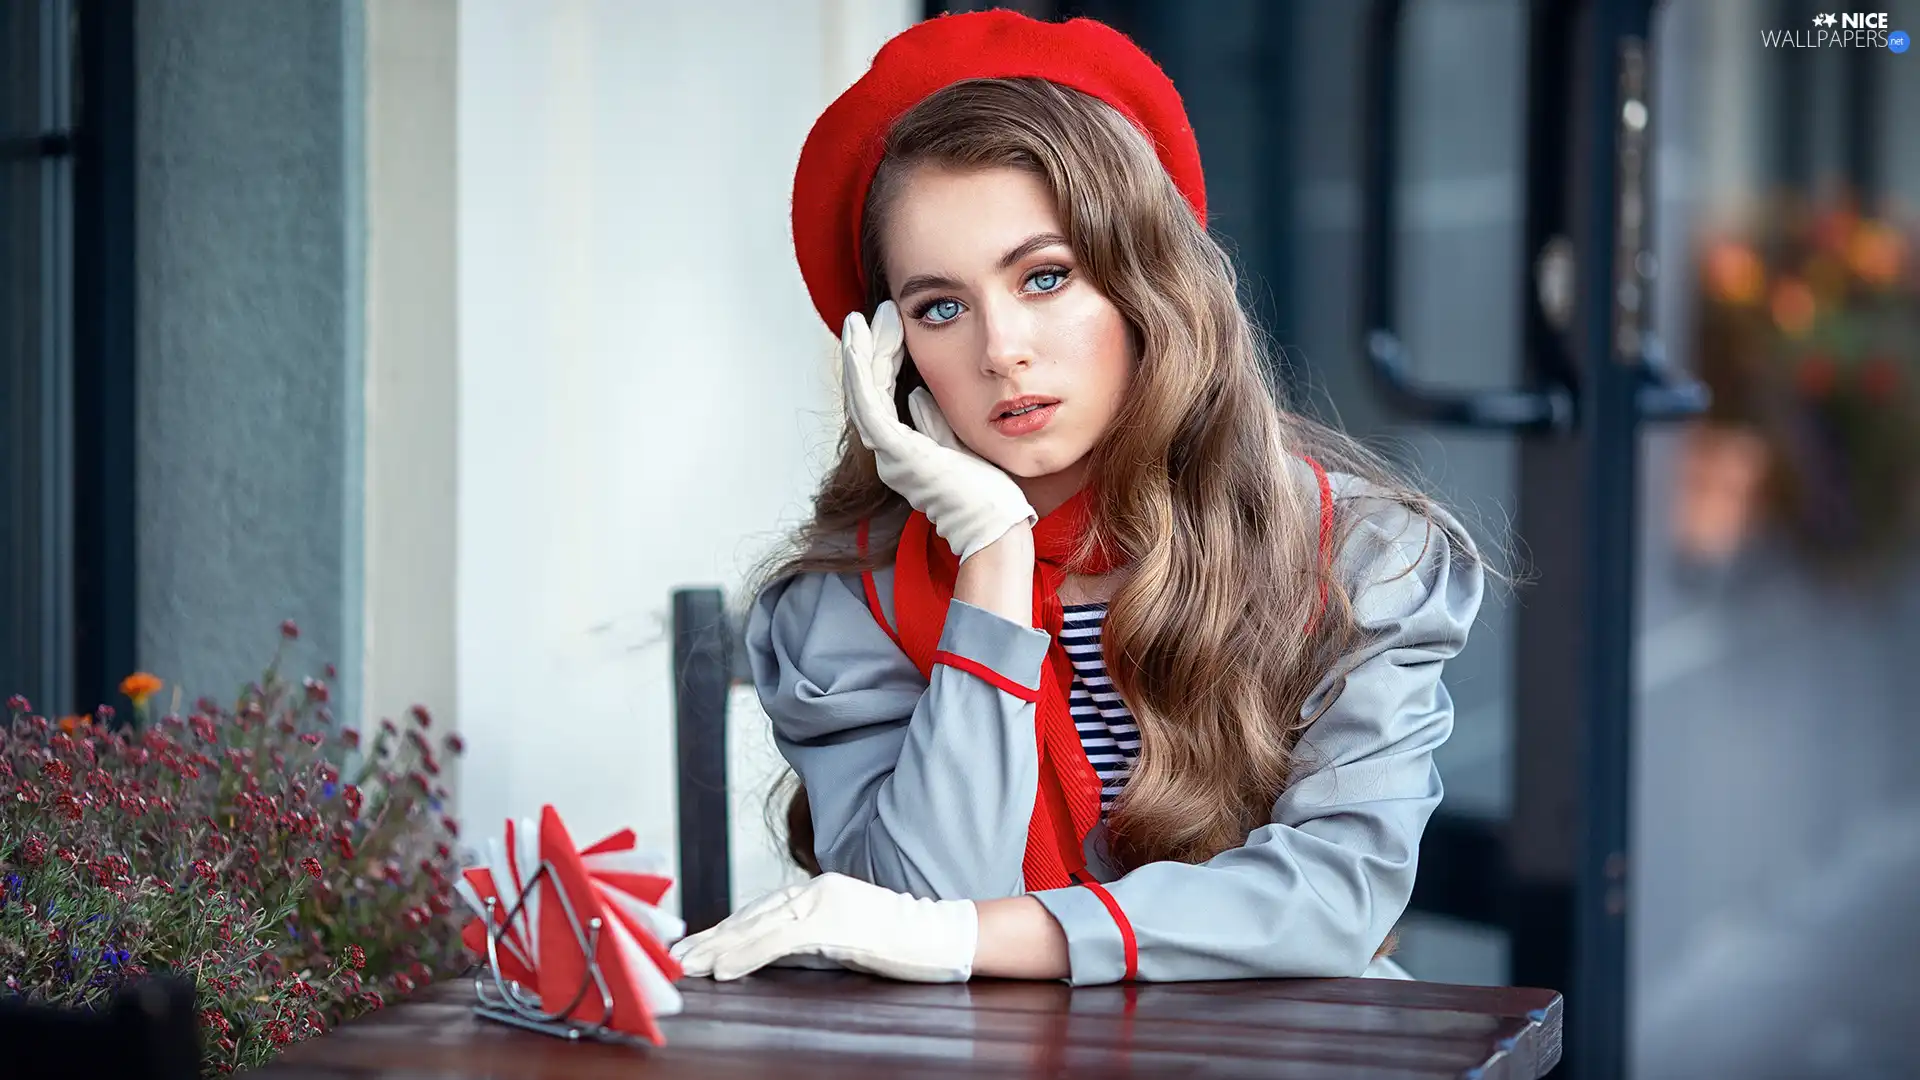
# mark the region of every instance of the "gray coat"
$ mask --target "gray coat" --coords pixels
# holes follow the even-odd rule
[[[1141,980],[1377,975],[1369,961],[1409,903],[1422,831],[1443,794],[1432,755],[1450,734],[1454,707],[1441,679],[1442,664],[1462,649],[1481,602],[1484,582],[1477,561],[1456,559],[1443,531],[1336,474],[1332,482],[1341,513],[1359,518],[1337,561],[1369,642],[1336,669],[1348,671],[1343,688],[1331,677],[1308,698],[1304,716],[1326,708],[1303,734],[1301,771],[1242,845],[1198,865],[1160,861],[1120,876],[1102,857],[1103,826],[1087,839],[1088,871],[1104,883],[1133,927]],[[928,681],[874,621],[857,574],[812,573],[772,584],[753,600],[746,643],[760,699],[773,722],[776,744],[809,791],[820,866],[919,897],[982,900],[1023,894],[1022,860],[1037,783],[1034,706],[961,670],[939,665]],[[939,647],[972,659],[1022,685],[1037,686],[1050,635],[956,599],[951,602]],[[1074,985],[1116,982],[1124,973],[1122,933],[1098,895],[1074,886],[1033,893],[1066,931]],[[893,621],[891,568],[875,573],[883,611]]]

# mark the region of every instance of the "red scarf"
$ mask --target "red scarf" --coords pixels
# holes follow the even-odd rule
[[[1101,781],[1088,759],[1068,707],[1073,670],[1062,643],[1063,607],[1058,594],[1066,575],[1063,563],[1075,552],[1090,522],[1092,493],[1085,487],[1035,525],[1034,626],[1051,637],[1037,694],[960,657],[958,665],[1036,704],[1036,737],[1039,761],[1039,782],[1022,863],[1027,891],[1062,888],[1091,878],[1085,871],[1084,843],[1101,814]],[[922,512],[913,511],[902,530],[894,566],[894,608],[899,630],[896,634],[885,618],[872,571],[862,575],[872,615],[929,681],[935,664],[948,661],[949,654],[936,655],[954,590],[959,560]],[[1308,459],[1320,482],[1322,556],[1334,521],[1328,479],[1318,464]],[[1077,572],[1102,575],[1121,565],[1115,553],[1099,550]],[[863,521],[856,532],[860,554],[867,551],[869,523]]]

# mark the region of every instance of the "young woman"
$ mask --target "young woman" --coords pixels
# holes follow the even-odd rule
[[[1083,19],[1054,25],[999,11],[932,19],[894,38],[809,134],[795,183],[794,228],[802,270],[822,319],[839,326],[849,427],[796,547],[753,591],[747,633],[752,669],[779,746],[804,786],[790,813],[793,854],[819,876],[766,897],[673,949],[688,973],[735,979],[770,963],[839,965],[908,980],[955,981],[975,975],[1101,981],[1401,974],[1384,953],[1413,886],[1420,835],[1443,792],[1431,758],[1453,723],[1441,665],[1461,650],[1482,598],[1482,562],[1456,522],[1345,438],[1281,407],[1226,257],[1207,232],[1199,155],[1174,87],[1144,54],[1114,30]]]

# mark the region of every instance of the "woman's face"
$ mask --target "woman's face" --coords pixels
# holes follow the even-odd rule
[[[921,167],[909,175],[880,237],[893,299],[901,311],[909,354],[956,435],[972,450],[1013,476],[1039,514],[1047,514],[1085,484],[1085,458],[1119,411],[1130,382],[1133,359],[1126,320],[1080,271],[1051,192],[1039,176],[1005,167],[963,172]],[[1043,406],[1023,416],[1007,416],[1008,409],[1034,401]]]

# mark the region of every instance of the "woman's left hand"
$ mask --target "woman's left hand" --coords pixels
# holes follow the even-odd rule
[[[785,958],[804,957],[824,959],[852,969],[904,981],[925,982],[963,982],[970,979],[978,937],[978,919],[973,902],[923,900],[838,874],[830,873],[764,896],[710,929],[678,942],[670,951],[688,976],[710,975],[719,981],[737,979]]]

